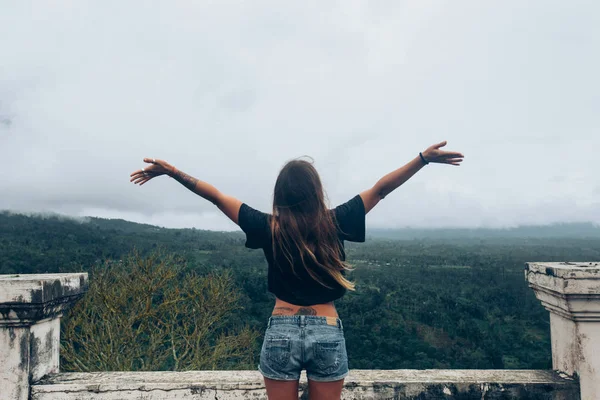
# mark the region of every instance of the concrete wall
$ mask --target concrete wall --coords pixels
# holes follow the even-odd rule
[[[530,287],[535,291],[536,296],[550,313],[553,368],[571,375],[578,376],[580,381],[581,398],[585,400],[600,400],[600,262],[569,262],[557,263],[533,262],[526,265],[525,275]]]
[[[0,275],[0,400],[27,400],[30,396],[30,382],[36,381],[48,374],[59,373],[60,325],[60,318],[63,312],[70,308],[87,290],[87,274],[74,274],[5,275]]]
[[[342,399],[361,399],[476,400],[488,399],[571,400],[580,398],[577,381],[550,371],[464,370],[351,370],[345,381]],[[154,400],[193,399],[227,400],[232,399],[267,399],[262,377],[258,371],[192,371],[188,372],[135,372],[67,373],[51,376],[32,386],[32,400],[97,400],[138,399]],[[303,372],[300,383],[300,399],[308,399],[307,381]]]

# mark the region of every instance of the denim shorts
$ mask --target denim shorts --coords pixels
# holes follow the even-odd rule
[[[273,316],[269,318],[261,351],[258,369],[264,377],[276,380],[299,380],[302,368],[306,370],[307,378],[316,381],[335,381],[346,377],[348,373],[348,361],[342,323],[340,319],[335,317],[313,316],[302,316]]]

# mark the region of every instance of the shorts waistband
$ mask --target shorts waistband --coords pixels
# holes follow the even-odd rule
[[[268,323],[268,328],[272,325],[283,324],[303,326],[310,325],[329,325],[336,326],[341,329],[343,329],[342,321],[337,317],[315,316],[311,316],[303,315],[295,316],[291,315],[289,316],[282,315],[278,316],[270,316]]]

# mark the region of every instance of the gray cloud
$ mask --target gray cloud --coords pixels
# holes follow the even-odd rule
[[[600,69],[600,5],[595,2],[523,1],[456,2],[410,1],[279,2],[273,1],[162,3],[150,7],[144,2],[68,2],[31,6],[22,2],[3,4],[0,23],[0,156],[9,170],[0,176],[0,209],[116,217],[165,226],[193,226],[212,229],[236,229],[213,205],[191,194],[168,178],[139,187],[129,184],[128,174],[142,166],[142,157],[164,158],[183,170],[260,209],[269,210],[272,189],[278,170],[286,160],[306,154],[313,156],[333,206],[362,190],[433,143],[447,138],[450,148],[464,152],[467,157],[460,169],[432,164],[369,213],[368,226],[503,226],[564,221],[600,221],[596,156],[600,141],[600,80],[596,72]]]

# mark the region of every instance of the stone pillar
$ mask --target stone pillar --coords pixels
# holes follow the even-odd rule
[[[60,320],[63,312],[71,307],[87,291],[87,273],[66,274],[0,275],[0,400],[25,400],[29,398],[30,384],[47,374],[59,372]]]
[[[581,400],[600,400],[600,262],[567,262],[561,263],[539,262],[526,263],[525,275],[536,296],[550,313],[553,368],[571,375],[578,375],[580,382]]]

